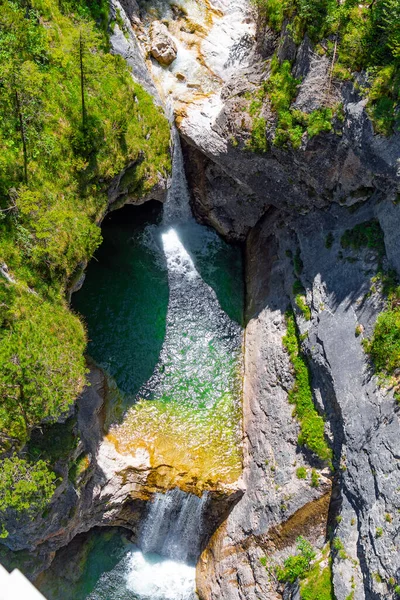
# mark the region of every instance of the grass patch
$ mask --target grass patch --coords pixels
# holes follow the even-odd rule
[[[283,339],[283,343],[289,354],[294,371],[295,381],[293,388],[289,393],[289,402],[295,405],[294,414],[300,422],[300,432],[298,440],[300,445],[304,445],[317,455],[321,460],[330,461],[332,456],[332,452],[327,443],[324,432],[324,420],[318,413],[314,405],[312,394],[309,369],[301,352],[299,339],[294,316],[293,311],[289,310],[286,314],[287,334]]]
[[[311,569],[304,580],[300,583],[300,596],[301,600],[334,600],[332,577],[332,573],[330,564],[324,568],[321,568],[320,562],[317,562]]]

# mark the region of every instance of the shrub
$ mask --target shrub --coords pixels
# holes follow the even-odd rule
[[[350,248],[354,250],[359,250],[363,248],[369,248],[375,250],[381,259],[385,253],[385,249],[383,232],[378,221],[376,220],[372,220],[357,225],[351,230],[346,230],[341,239],[341,244],[343,248]]]
[[[18,514],[24,513],[32,517],[43,510],[47,505],[51,499],[55,490],[55,474],[49,470],[47,465],[44,461],[40,460],[35,463],[30,463],[14,454],[10,458],[6,458],[0,461],[0,513],[5,513],[8,511],[13,511]],[[0,537],[6,537],[8,534],[3,525]]]
[[[310,568],[311,562],[315,559],[316,554],[312,546],[304,537],[300,536],[297,540],[297,546],[296,546],[298,554],[288,557],[284,562],[283,567],[276,567],[276,574],[279,581],[293,583],[298,579],[304,578]]]
[[[379,538],[383,536],[383,529],[382,527],[378,527],[376,528],[375,537],[378,538]]]
[[[296,475],[298,479],[306,479],[307,477],[307,469],[304,467],[298,467],[296,471]]]

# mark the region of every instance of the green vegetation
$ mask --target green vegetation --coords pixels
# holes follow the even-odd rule
[[[266,90],[265,86],[261,86],[254,94],[246,93],[246,99],[250,102],[249,109],[249,114],[253,119],[250,137],[246,144],[247,149],[253,152],[263,153],[268,151],[268,142],[266,134],[266,128],[267,126],[266,121],[262,114],[263,103],[266,95]]]
[[[375,366],[378,375],[383,381],[388,378],[394,377],[394,382],[397,388],[398,371],[400,363],[400,307],[382,312],[378,317],[371,340],[365,340],[365,349],[370,354]]]
[[[327,249],[331,249],[334,241],[334,237],[332,233],[333,232],[329,232],[326,238],[325,242],[325,246]]]
[[[33,464],[14,454],[9,458],[3,459],[1,463],[0,476],[0,514],[3,514],[10,510],[33,517],[45,507],[55,491],[55,481],[56,477],[54,473],[50,471],[47,465],[44,461],[40,460]],[[2,523],[2,528],[0,533],[0,537],[6,537],[8,533]]]
[[[347,557],[347,555],[345,551],[344,546],[340,538],[336,537],[335,537],[332,542],[332,546],[334,550],[338,553],[338,555],[341,560],[345,560]]]
[[[299,579],[300,581],[300,598],[303,600],[334,600],[332,581],[331,562],[328,557],[329,551],[329,544],[323,549],[321,557],[316,561],[316,552],[312,546],[304,537],[301,536],[296,539],[296,554],[288,557],[282,565],[269,565],[265,556],[260,561],[270,574],[275,576],[279,581],[293,583]]]
[[[310,543],[303,537],[300,536],[296,539],[297,544],[296,548],[297,550],[297,554],[288,557],[284,562],[283,567],[279,566],[276,567],[276,575],[279,581],[293,583],[298,579],[304,578],[309,571],[311,563],[316,558],[316,553]]]
[[[374,249],[381,260],[385,253],[384,235],[379,223],[375,218],[373,220],[358,224],[351,230],[346,230],[341,239],[341,246],[345,249],[359,250],[363,248]]]
[[[295,298],[295,302],[298,307],[301,311],[306,321],[311,321],[311,311],[309,307],[306,303],[305,289],[303,287],[300,281],[296,280],[293,285],[293,293]]]
[[[55,451],[36,452],[32,443],[28,448],[29,461],[17,455],[40,424],[50,425],[65,415],[84,385],[86,332],[78,318],[69,311],[64,295],[70,283],[101,242],[99,223],[107,208],[107,189],[113,177],[129,165],[129,191],[133,196],[148,192],[158,179],[158,173],[166,173],[170,165],[168,124],[147,93],[134,83],[125,62],[119,57],[108,53],[108,2],[87,3],[83,0],[32,0],[28,3],[9,0],[0,0],[0,366],[0,454],[7,452],[10,457],[1,460],[0,513],[8,508],[20,512],[27,509],[38,510],[51,498],[56,479],[49,466],[55,462]]]
[[[332,130],[332,120],[336,112],[330,108],[320,108],[309,114],[290,108],[296,96],[300,80],[293,77],[291,70],[291,64],[288,60],[280,63],[275,54],[270,63],[271,72],[269,78],[255,93],[255,97],[247,94],[246,98],[251,101],[249,108],[249,113],[253,118],[253,124],[250,139],[247,144],[248,149],[257,152],[265,152],[269,149],[266,134],[266,120],[261,116],[264,99],[268,96],[272,106],[277,116],[277,121],[273,144],[280,147],[285,147],[290,145],[294,148],[299,148],[305,133],[311,138],[322,132],[328,132]]]
[[[311,487],[318,488],[320,484],[320,477],[318,473],[315,469],[312,469],[311,478]]]
[[[295,379],[294,387],[289,394],[289,401],[295,405],[294,413],[300,423],[299,444],[304,445],[317,455],[321,460],[330,461],[333,454],[326,441],[324,433],[324,420],[318,413],[314,405],[311,388],[310,375],[305,359],[301,353],[299,340],[294,317],[293,311],[289,310],[286,314],[287,334],[283,339],[283,343],[289,354],[294,371]]]
[[[335,0],[253,0],[262,15],[273,30],[280,33],[285,19],[289,20],[288,29],[295,43],[300,44],[306,32],[316,45],[318,52],[327,56],[331,62],[331,77],[341,79],[351,79],[355,71],[367,70],[369,82],[363,92],[368,96],[368,110],[378,133],[388,135],[399,128],[400,118],[398,109],[400,98],[400,8],[398,0],[375,0],[369,3],[361,4],[355,0],[345,0],[339,3]],[[286,125],[286,141],[298,143],[299,135],[298,125],[293,121]],[[320,117],[328,128],[327,114]]]
[[[396,399],[400,402],[400,378],[399,374],[400,356],[400,288],[396,273],[392,271],[384,272],[380,271],[372,280],[374,288],[378,285],[382,293],[387,298],[387,308],[378,317],[374,329],[372,338],[363,340],[364,350],[369,353],[374,364],[378,378],[383,385],[390,385],[394,390]]]
[[[378,538],[379,538],[383,536],[383,529],[382,527],[378,527],[376,528],[375,537]]]
[[[301,582],[300,589],[300,598],[303,600],[334,600],[331,566],[329,565],[322,569],[320,564],[318,561],[310,570],[305,580]]]
[[[307,477],[307,469],[304,467],[298,467],[296,471],[296,475],[298,479],[306,479]]]

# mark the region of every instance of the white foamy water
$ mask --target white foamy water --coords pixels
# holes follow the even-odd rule
[[[112,571],[103,574],[92,593],[88,596],[86,600],[193,600],[197,597],[194,591],[195,587],[195,568],[176,561],[165,559],[155,554],[144,555],[140,550],[131,550],[117,565]]]
[[[128,589],[139,595],[142,600],[186,600],[194,598],[195,580],[195,567],[189,566],[182,563],[171,560],[161,560],[159,556],[153,554],[144,556],[140,551],[134,553],[129,557],[128,570],[126,577],[126,584]]]

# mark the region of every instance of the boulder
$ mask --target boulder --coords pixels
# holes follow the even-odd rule
[[[174,41],[170,35],[166,26],[159,21],[153,21],[150,31],[150,38],[151,42],[150,53],[159,63],[165,66],[169,66],[176,58],[177,54],[177,48]]]

